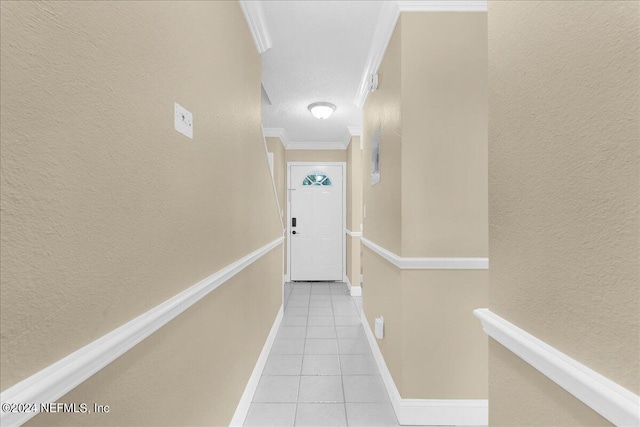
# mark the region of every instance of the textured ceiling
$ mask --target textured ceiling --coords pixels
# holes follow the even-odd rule
[[[262,54],[264,98],[266,91],[269,101],[263,100],[263,127],[268,128],[284,128],[289,142],[345,142],[348,137],[347,126],[361,127],[361,110],[352,103],[359,87],[381,8],[383,2],[373,1],[263,1],[263,6],[265,22],[271,37],[272,47]],[[321,121],[312,116],[307,109],[308,104],[320,101],[332,102],[338,107],[329,119]]]

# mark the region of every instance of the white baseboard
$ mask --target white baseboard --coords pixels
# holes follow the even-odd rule
[[[275,339],[283,316],[283,307],[281,306],[255,366],[243,393],[229,426],[235,426],[242,427],[246,418],[254,395]]]
[[[351,296],[355,297],[359,297],[362,296],[362,287],[360,286],[352,286],[350,290],[350,292]]]
[[[290,278],[289,274],[285,274],[284,278],[285,282],[286,283],[290,282]]]
[[[622,426],[640,426],[640,396],[630,391],[516,326],[487,309],[476,309],[473,314],[481,320],[484,331],[491,337],[588,406],[615,425]]]
[[[245,268],[282,243],[283,237],[279,238],[233,263],[121,326],[2,392],[0,398],[2,405],[6,403],[35,404],[55,402],[63,396],[149,336]],[[35,412],[4,412],[0,413],[0,426],[20,426],[38,413]]]
[[[375,359],[397,418],[400,425],[465,425],[484,426],[488,425],[488,400],[482,399],[402,399],[388,368],[364,313],[361,311],[361,320]]]
[[[346,282],[348,290],[350,291],[352,287],[350,280],[348,276],[346,276]]]

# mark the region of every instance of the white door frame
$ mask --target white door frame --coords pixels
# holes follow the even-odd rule
[[[293,162],[287,162],[287,193],[286,197],[287,209],[286,235],[287,249],[287,264],[288,272],[287,277],[291,278],[291,244],[290,240],[291,210],[290,204],[291,184],[290,180],[291,176],[291,166],[342,166],[342,212],[342,262],[343,266],[342,271],[342,282],[346,282],[346,196],[347,166],[346,162]]]

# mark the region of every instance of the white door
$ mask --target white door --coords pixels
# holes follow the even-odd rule
[[[344,228],[343,221],[343,165],[289,165],[290,210],[289,208],[290,280],[313,281],[342,281],[344,256],[343,249]]]

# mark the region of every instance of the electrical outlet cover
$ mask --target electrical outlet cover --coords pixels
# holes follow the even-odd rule
[[[179,103],[174,103],[174,126],[177,131],[186,136],[193,139],[193,118],[192,113],[187,110],[183,107],[178,104]]]

